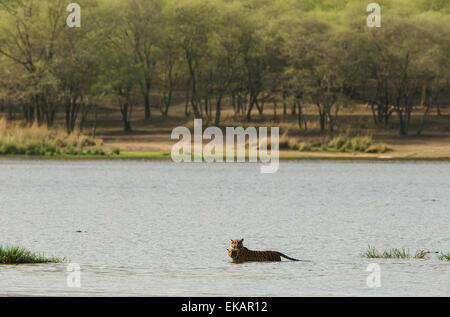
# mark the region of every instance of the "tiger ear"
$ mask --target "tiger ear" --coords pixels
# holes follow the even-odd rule
[[[241,244],[244,240],[244,238],[243,238],[240,240]]]

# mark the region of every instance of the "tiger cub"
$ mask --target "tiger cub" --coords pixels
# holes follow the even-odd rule
[[[289,257],[279,252],[275,251],[254,251],[250,250],[243,246],[243,239],[239,240],[231,240],[231,250],[227,249],[227,253],[232,259],[232,263],[240,263],[254,261],[258,262],[269,261],[281,261],[281,257],[294,261],[301,261],[296,259]]]

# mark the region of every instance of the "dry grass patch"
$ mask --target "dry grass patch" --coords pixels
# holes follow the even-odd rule
[[[45,126],[40,126],[36,123],[30,125],[15,123],[9,123],[4,119],[0,119],[0,155],[18,155],[41,156],[50,156],[66,154],[67,155],[80,155],[84,154],[105,155],[104,151],[101,149],[102,139],[93,138],[85,135],[78,131],[69,134],[62,128],[49,129]]]

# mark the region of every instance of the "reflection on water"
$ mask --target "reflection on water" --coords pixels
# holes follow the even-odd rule
[[[14,266],[0,266],[0,295],[189,295],[194,296],[251,295],[255,296],[348,295],[450,295],[450,264],[433,258],[428,260],[367,260],[359,257],[369,243],[380,249],[394,247],[450,251],[449,221],[450,217],[450,163],[352,163],[330,162],[281,162],[279,173],[268,175],[260,174],[258,164],[183,164],[144,162],[88,162],[16,161],[0,160],[0,243],[22,245],[34,251],[45,251],[47,255],[66,257],[81,266],[81,288],[68,288],[66,264]],[[244,237],[248,248],[277,250],[294,257],[312,261],[298,262],[230,264],[225,251],[230,239]],[[368,263],[380,263],[382,286],[376,289],[367,288],[366,282]]]

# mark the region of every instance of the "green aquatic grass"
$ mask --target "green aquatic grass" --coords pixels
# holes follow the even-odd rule
[[[419,250],[417,251],[416,252],[414,256],[415,259],[426,259],[428,254],[430,253],[424,250]]]
[[[381,256],[377,250],[373,247],[369,245],[366,251],[362,254],[361,253],[361,257],[370,258],[381,258]]]
[[[450,261],[450,253],[442,253],[438,256],[439,260],[441,260],[446,261],[444,260]]]
[[[0,264],[28,264],[51,263],[59,263],[64,260],[54,257],[45,257],[44,254],[37,254],[30,251],[22,247],[18,246],[8,246],[4,247],[0,245]]]
[[[382,251],[384,252],[380,252],[374,247],[369,245],[367,250],[360,256],[366,258],[372,258],[395,259],[412,259],[410,258],[419,259],[424,259],[428,256],[428,252],[424,250],[419,250],[412,254],[409,249],[403,248],[393,248]]]

